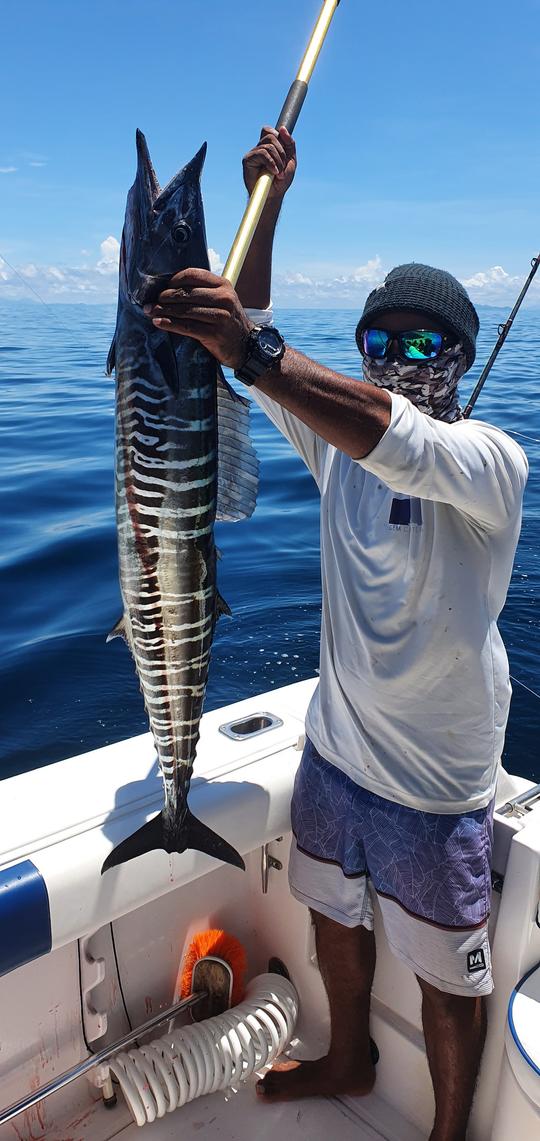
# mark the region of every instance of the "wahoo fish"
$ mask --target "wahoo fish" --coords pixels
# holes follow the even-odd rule
[[[259,466],[248,435],[248,403],[228,385],[217,362],[197,341],[156,329],[143,307],[155,301],[174,273],[189,267],[209,268],[200,180],[207,145],[161,190],[142,133],[137,131],[137,175],[128,196],[121,246],[117,322],[106,368],[116,376],[116,513],[123,616],[108,637],[123,636],[133,655],[164,783],[164,810],[110,852],[101,872],[157,847],[170,853],[196,849],[243,869],[244,863],[237,851],[192,814],[186,803],[194,764],[214,630],[220,613],[231,613],[216,586],[215,519],[236,521],[250,516],[255,506]]]

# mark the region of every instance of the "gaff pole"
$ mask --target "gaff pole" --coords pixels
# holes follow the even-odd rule
[[[296,77],[290,88],[276,124],[276,129],[283,125],[292,133],[301,111],[308,89],[308,85],[334,14],[341,0],[325,0]],[[250,197],[248,204],[228,257],[222,276],[235,287],[239,277],[252,240],[266,203],[273,180],[273,175],[264,174],[259,177]]]
[[[515,304],[506,322],[498,327],[499,336],[492,352],[481,374],[465,408],[463,414],[465,418],[469,417],[499,352],[503,345],[509,333],[516,315],[540,264],[540,254],[531,260],[531,270]]]

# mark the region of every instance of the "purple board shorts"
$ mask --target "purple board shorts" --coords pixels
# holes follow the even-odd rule
[[[292,827],[295,839],[290,858],[289,876],[292,894],[313,909],[346,926],[373,927],[373,892],[379,900],[385,932],[391,949],[424,980],[449,993],[468,995],[488,994],[492,989],[491,960],[487,928],[491,895],[491,860],[493,805],[467,813],[445,814],[419,811],[388,800],[365,789],[320,756],[311,741],[307,740],[296,778],[292,804]]]

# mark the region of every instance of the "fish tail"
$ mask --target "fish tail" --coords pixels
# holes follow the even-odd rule
[[[245,864],[241,856],[230,844],[197,818],[189,810],[185,821],[186,835],[185,847],[203,852],[221,861],[245,870]]]
[[[181,853],[188,849],[195,849],[224,862],[245,870],[245,865],[241,856],[231,845],[192,814],[188,809],[183,819],[180,831],[172,836],[166,827],[163,813],[160,813],[115,847],[104,862],[101,870],[101,874],[113,867],[153,850],[162,849],[170,853]]]

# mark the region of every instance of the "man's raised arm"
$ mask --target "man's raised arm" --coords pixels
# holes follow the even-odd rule
[[[276,401],[329,443],[355,459],[361,459],[373,449],[388,428],[391,416],[391,396],[384,389],[340,375],[287,346],[283,358],[256,381],[256,387]],[[156,326],[164,331],[196,338],[221,363],[235,370],[241,369],[246,359],[252,326],[237,294],[229,282],[205,270],[194,268],[181,271],[172,278],[167,289],[160,294],[157,305],[144,307]]]
[[[262,127],[259,143],[243,158],[243,171],[246,188],[250,196],[259,177],[264,174],[271,174],[274,179],[264,210],[247,255],[236,287],[238,296],[245,308],[264,309],[269,306],[271,297],[271,276],[274,235],[284,196],[293,181],[297,166],[295,142],[285,127],[278,131],[271,127]]]

